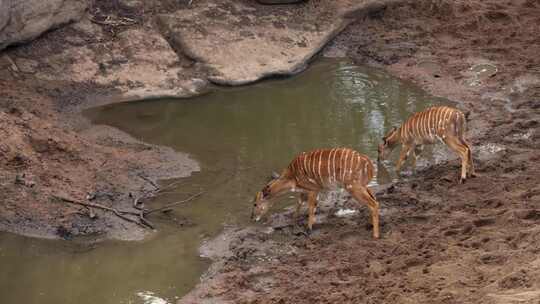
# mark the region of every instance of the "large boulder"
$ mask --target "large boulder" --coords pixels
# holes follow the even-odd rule
[[[71,21],[80,19],[88,6],[88,0],[0,0],[0,50],[12,44],[24,42],[31,40],[48,30]]]
[[[185,97],[196,95],[205,90],[207,82],[198,75],[194,64],[181,59],[162,36],[159,32],[149,27],[132,27],[116,34],[115,38],[111,39],[104,34],[100,26],[85,18],[66,27],[73,30],[62,36],[60,41],[54,33],[48,37],[48,50],[42,50],[40,56],[31,60],[15,58],[15,62],[21,72],[30,71],[37,66],[41,67],[35,71],[34,76],[43,80],[81,83],[85,84],[92,83],[106,87],[112,85],[119,95],[110,99],[118,100],[173,97]],[[38,64],[33,64],[34,59]]]
[[[158,24],[174,49],[202,64],[211,72],[208,78],[211,82],[224,85],[240,85],[250,83],[266,77],[280,75],[290,75],[298,72],[307,66],[307,62],[331,39],[358,16],[382,7],[381,1],[377,0],[356,1],[352,0],[339,0],[316,3],[309,1],[304,6],[288,6],[262,7],[253,1],[238,1],[216,0],[206,5],[199,5],[158,16]]]

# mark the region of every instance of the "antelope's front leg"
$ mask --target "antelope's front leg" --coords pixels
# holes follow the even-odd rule
[[[423,145],[416,145],[413,150],[413,155],[412,166],[413,172],[416,172],[416,167],[417,159],[418,159],[420,155],[423,150]]]
[[[307,194],[308,198],[308,206],[309,210],[308,219],[308,232],[310,233],[312,230],[313,225],[315,222],[315,213],[317,205],[317,192],[311,192]]]
[[[409,154],[412,147],[409,145],[402,145],[399,158],[396,164],[396,173],[399,175],[403,164],[407,158]]]
[[[294,226],[297,226],[299,221],[300,213],[301,208],[308,199],[308,195],[305,193],[301,193],[299,198],[298,199],[297,205],[294,214],[294,219],[293,217],[294,222]]]

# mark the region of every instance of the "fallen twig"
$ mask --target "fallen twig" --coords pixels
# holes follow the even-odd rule
[[[177,205],[188,202],[204,194],[204,191],[202,191],[196,194],[195,194],[184,200],[179,201],[171,203],[161,207],[149,210],[144,211],[144,215],[146,215],[160,211],[163,211],[168,210]]]
[[[160,188],[156,183],[147,177],[142,174],[138,173],[140,174],[137,174],[139,177],[143,179],[149,183],[157,190],[161,189]]]
[[[112,212],[113,213],[120,218],[126,221],[131,222],[144,227],[148,226],[149,227],[154,228],[150,225],[146,225],[143,221],[138,221],[131,218],[125,216],[124,214],[136,215],[140,217],[140,213],[138,212],[119,210],[99,204],[93,203],[87,203],[64,197],[55,195],[53,197],[60,200],[68,203],[80,205],[82,206],[96,208]]]
[[[146,219],[144,217],[144,212],[142,209],[139,216],[139,219],[141,222],[142,223],[148,227],[152,229],[155,229],[152,223]]]
[[[127,26],[132,25],[137,23],[137,21],[133,19],[126,17],[120,17],[116,19],[113,19],[109,14],[105,19],[104,21],[101,21],[94,18],[90,18],[91,23],[92,22],[100,25],[111,26],[115,27],[116,26]]]
[[[164,190],[167,190],[171,188],[179,185],[184,183],[186,181],[184,180],[180,180],[175,182],[170,183],[165,186],[161,188],[160,188],[158,192],[161,194]]]

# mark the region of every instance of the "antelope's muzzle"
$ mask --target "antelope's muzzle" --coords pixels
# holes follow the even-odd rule
[[[258,205],[261,200],[262,202],[262,192],[257,192],[254,201],[251,214],[251,220],[257,222],[260,220],[261,216],[260,214],[257,215],[256,213],[260,213],[261,212],[257,212]]]

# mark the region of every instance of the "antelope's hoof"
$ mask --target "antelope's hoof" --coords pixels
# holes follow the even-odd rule
[[[300,229],[297,230],[292,233],[297,236],[303,235],[301,236],[309,237],[310,235],[310,233],[308,231]]]
[[[459,184],[465,184],[466,180],[466,178],[460,178],[459,180]]]

